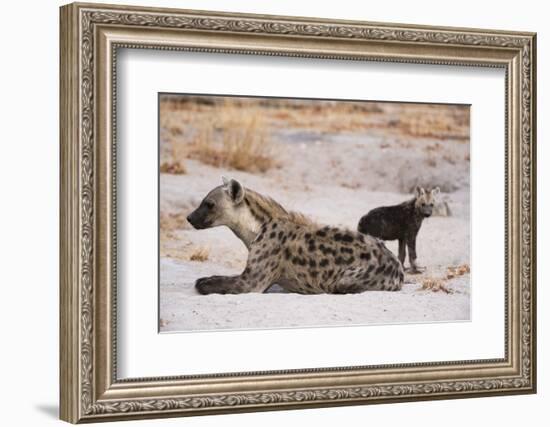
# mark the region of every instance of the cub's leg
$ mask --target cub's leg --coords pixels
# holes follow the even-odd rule
[[[412,274],[418,274],[423,273],[421,272],[425,270],[425,267],[419,267],[416,263],[417,256],[416,253],[416,236],[415,236],[411,238],[410,237],[407,243],[408,249],[410,268],[409,272]]]
[[[403,239],[399,239],[398,242],[398,256],[399,260],[403,266],[404,266],[406,254],[406,247],[405,240]]]
[[[259,245],[252,245],[249,254],[246,267],[242,274],[234,276],[214,276],[201,278],[196,281],[195,287],[199,293],[205,295],[214,293],[217,294],[236,294],[254,292],[263,292],[268,288],[279,278],[280,262],[278,258],[280,250],[266,251],[262,250]]]

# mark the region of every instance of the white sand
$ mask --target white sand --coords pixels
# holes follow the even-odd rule
[[[290,131],[283,131],[278,157],[283,167],[260,175],[214,168],[192,160],[186,161],[187,175],[161,175],[161,212],[170,228],[161,239],[160,328],[162,332],[199,330],[269,328],[449,321],[464,321],[470,318],[470,274],[445,282],[451,293],[422,290],[421,282],[425,277],[444,278],[447,267],[470,263],[469,180],[468,143],[450,141],[430,165],[424,162],[426,145],[433,144],[433,140],[416,139],[403,149],[403,139],[345,134],[294,134]],[[239,274],[244,268],[247,252],[243,244],[225,227],[197,231],[191,228],[183,218],[198,205],[207,192],[221,183],[221,174],[239,179],[245,186],[273,197],[287,208],[300,211],[323,223],[356,228],[359,218],[374,207],[402,202],[411,196],[401,192],[413,181],[441,186],[444,191],[441,198],[447,201],[452,213],[449,217],[434,216],[425,220],[417,240],[418,264],[427,268],[423,275],[407,275],[404,290],[397,292],[372,291],[353,295],[303,295],[284,293],[276,289],[264,294],[220,295],[201,296],[193,289],[196,278],[217,274]],[[208,259],[204,261],[188,261],[198,247],[208,250]],[[388,248],[397,253],[397,242],[388,242]]]

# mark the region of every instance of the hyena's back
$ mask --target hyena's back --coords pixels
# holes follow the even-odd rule
[[[401,290],[404,276],[402,265],[380,240],[352,231],[329,227],[310,226],[277,221],[272,221],[264,225],[254,244],[254,248],[249,259],[249,265],[263,262],[265,267],[272,268],[279,267],[280,284],[289,291],[308,294],[325,293],[357,293],[369,290]]]

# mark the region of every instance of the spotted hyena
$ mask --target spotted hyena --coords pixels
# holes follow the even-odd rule
[[[224,179],[224,183],[208,193],[198,208],[186,218],[197,229],[226,225],[242,240],[249,250],[246,268],[240,275],[203,277],[196,281],[196,288],[200,294],[264,292],[275,282],[288,291],[304,294],[314,294],[329,293],[334,294],[357,293],[369,290],[382,290],[395,291],[401,289],[404,277],[402,265],[379,239],[356,232],[317,224],[298,213],[289,212],[274,200],[243,187],[238,181]]]
[[[417,256],[416,251],[416,239],[424,218],[432,215],[436,195],[440,192],[438,186],[430,191],[418,186],[415,189],[415,197],[398,205],[379,207],[372,210],[360,219],[358,226],[358,231],[367,235],[377,237],[383,240],[398,240],[399,247],[398,252],[399,261],[404,265],[406,246],[408,247],[409,260],[412,273],[419,273],[420,269],[416,263]]]

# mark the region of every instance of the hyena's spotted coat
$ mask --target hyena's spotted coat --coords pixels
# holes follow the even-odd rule
[[[402,265],[380,240],[353,231],[315,224],[299,214],[288,212],[273,200],[244,188],[236,180],[224,181],[224,185],[216,188],[207,195],[200,205],[187,219],[197,229],[207,228],[219,225],[227,225],[250,249],[246,267],[242,274],[235,276],[215,276],[198,279],[195,286],[201,294],[263,292],[276,283],[291,292],[306,294],[330,293],[334,294],[357,293],[369,290],[400,290],[404,277]]]

